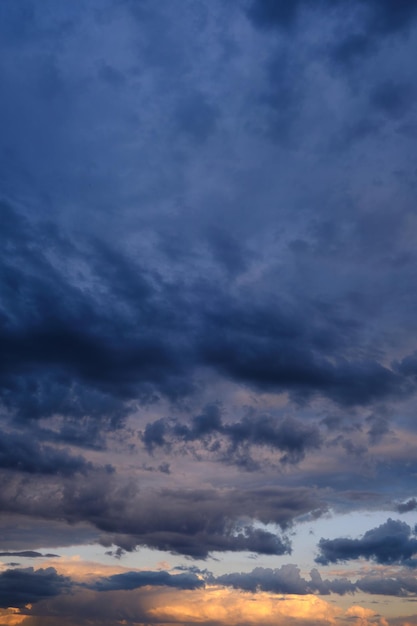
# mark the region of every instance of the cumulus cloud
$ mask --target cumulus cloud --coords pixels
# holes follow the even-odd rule
[[[282,594],[290,594],[303,595],[315,593],[326,595],[330,593],[336,593],[342,595],[349,593],[353,593],[356,589],[356,585],[351,582],[346,578],[338,579],[331,581],[322,579],[319,573],[316,569],[311,570],[310,581],[300,576],[300,570],[296,565],[288,564],[276,569],[258,567],[248,573],[240,573],[226,574],[215,579],[221,584],[253,592],[260,591]]]
[[[383,524],[364,533],[363,537],[359,539],[339,538],[331,540],[322,538],[319,542],[318,546],[320,553],[315,561],[324,565],[361,558],[370,559],[382,564],[390,564],[397,563],[415,566],[416,562],[413,558],[417,551],[417,540],[409,525],[404,522],[389,519]]]
[[[169,447],[176,442],[190,443],[198,441],[203,447],[229,463],[234,461],[242,463],[242,451],[253,446],[261,446],[281,452],[280,463],[295,463],[303,459],[306,451],[320,447],[321,443],[321,435],[318,427],[314,424],[307,424],[293,418],[278,419],[268,415],[251,415],[243,418],[239,421],[226,423],[222,419],[220,407],[216,405],[208,405],[201,414],[193,417],[189,425],[173,419],[161,418],[146,425],[142,438],[146,448],[151,454],[156,447]],[[247,460],[251,458],[248,450]]]
[[[29,603],[37,602],[45,598],[56,596],[61,594],[69,590],[71,586],[70,579],[64,576],[58,575],[54,568],[50,568],[35,570],[31,568],[25,569],[16,569],[0,572],[0,606],[5,608],[10,607],[15,607],[19,608],[23,607]]]

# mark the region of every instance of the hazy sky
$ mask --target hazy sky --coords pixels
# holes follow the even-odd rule
[[[147,626],[349,626],[417,626],[417,287],[417,0],[0,0],[0,349],[0,626]]]

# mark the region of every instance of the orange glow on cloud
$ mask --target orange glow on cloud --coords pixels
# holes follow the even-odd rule
[[[346,612],[346,616],[350,618],[355,618],[354,626],[366,626],[370,623],[369,620],[373,620],[375,616],[375,612],[369,609],[359,606],[351,606]],[[384,618],[380,617],[378,622],[378,626],[388,626],[388,622]],[[375,623],[374,621],[371,623]]]
[[[204,589],[186,590],[148,586],[137,589],[101,592],[79,588],[70,593],[43,600],[24,610],[25,615],[14,609],[0,612],[0,626],[55,626],[58,620],[64,626],[85,626],[89,624],[117,625],[150,623],[161,626],[167,624],[181,626],[187,625],[228,626],[388,626],[388,622],[372,610],[359,606],[352,606],[346,610],[329,601],[313,595],[276,595],[262,592],[252,593],[216,586],[209,586]],[[79,567],[80,563],[74,558],[61,564],[60,573],[69,574],[73,568]],[[89,576],[80,568],[77,575],[78,581],[86,580]],[[108,574],[113,568],[103,567],[99,575]],[[115,570],[123,569],[117,566]]]
[[[58,559],[49,559],[43,562],[40,566],[45,568],[52,567],[56,570],[58,574],[71,577],[75,582],[84,582],[96,579],[101,577],[105,577],[130,571],[132,571],[132,568],[128,568],[118,565],[106,565],[95,562],[82,560],[80,556],[74,556],[67,559],[62,558]]]
[[[199,591],[184,591],[180,593],[170,590],[161,592],[158,599],[158,607],[148,607],[148,613],[157,623],[164,622],[172,622],[177,624],[188,623],[211,623],[233,625],[279,625],[288,624],[288,619],[299,624],[314,622],[326,625],[333,625],[342,617],[342,610],[335,606],[314,595],[298,596],[294,595],[278,596],[262,593],[255,594],[214,587]]]
[[[26,618],[26,616],[20,614],[19,609],[10,608],[8,609],[0,609],[0,622],[1,626],[17,626],[23,622]]]

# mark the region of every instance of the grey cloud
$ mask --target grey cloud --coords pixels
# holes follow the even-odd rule
[[[287,537],[282,538],[274,533],[255,528],[250,525],[236,527],[233,523],[225,523],[225,519],[219,519],[214,529],[193,530],[190,526],[196,526],[196,520],[192,519],[186,528],[178,526],[175,529],[173,521],[168,521],[164,524],[159,524],[155,530],[147,529],[141,534],[135,533],[132,528],[130,534],[111,534],[108,522],[104,526],[108,533],[99,540],[103,545],[118,544],[126,551],[131,551],[142,545],[152,548],[167,551],[196,559],[205,559],[213,552],[251,552],[261,555],[281,555],[291,553],[291,545]],[[122,527],[119,531],[125,531]]]
[[[324,595],[335,594],[339,595],[354,594],[362,592],[374,595],[408,597],[417,595],[417,584],[414,576],[392,576],[371,574],[363,576],[352,582],[347,578],[323,579],[317,569],[311,570],[309,580],[300,576],[300,570],[296,565],[288,564],[276,569],[258,567],[248,573],[231,573],[217,577],[214,581],[222,585],[253,592],[267,592],[281,594],[293,594],[300,595],[313,594]],[[211,578],[206,576],[207,580]]]
[[[34,474],[44,474],[70,476],[78,472],[85,473],[92,469],[93,465],[81,456],[74,456],[64,449],[57,449],[49,445],[41,444],[36,441],[28,434],[4,432],[0,442],[0,467],[6,469],[14,470]]]
[[[86,585],[90,588],[99,591],[126,590],[136,589],[147,585],[156,586],[166,586],[181,589],[197,589],[203,587],[205,582],[196,575],[192,573],[185,573],[173,575],[165,571],[141,571],[139,572],[129,572],[118,574],[105,578],[101,578],[94,584]]]
[[[203,558],[215,550],[251,550],[260,554],[288,554],[291,547],[283,534],[295,518],[326,509],[314,489],[266,489],[263,485],[320,485],[326,498],[346,509],[384,506],[387,498],[403,498],[402,511],[413,508],[415,460],[407,454],[373,459],[362,443],[376,444],[399,427],[414,429],[412,399],[417,383],[416,355],[405,355],[415,337],[415,219],[414,38],[402,36],[415,25],[416,2],[408,0],[267,0],[175,2],[109,0],[69,3],[3,0],[0,4],[0,185],[2,193],[0,267],[0,397],[5,446],[2,450],[2,510],[26,517],[25,542],[19,543],[19,528],[6,526],[4,549],[40,548],[43,543],[98,540],[132,549],[143,545]],[[324,560],[356,554],[375,560],[413,564],[407,556],[415,539],[402,533],[394,545],[388,540],[395,528],[384,528],[385,548],[375,533],[347,544],[322,542]],[[122,460],[120,474],[88,464],[88,457],[113,455],[112,444],[130,436],[142,428],[144,446],[158,458],[150,469],[139,455]],[[187,476],[189,490],[183,488],[178,452],[202,450],[210,468],[204,479],[230,488],[193,489],[201,474]],[[333,436],[356,463],[336,459],[337,448],[323,449],[319,419],[333,411],[346,415]],[[329,473],[327,462],[307,476],[297,462],[318,450],[335,461]],[[275,473],[261,460],[269,450],[285,466]],[[336,438],[347,422],[363,429],[348,439]],[[286,403],[281,412],[298,418],[274,418],[265,407]],[[300,589],[326,587],[314,574]],[[213,406],[198,412],[208,399],[224,401],[224,412]],[[279,533],[257,528],[256,521],[281,525]],[[283,585],[292,571],[267,574]],[[128,464],[134,467],[135,481],[123,483]],[[259,472],[243,476],[225,463]],[[60,446],[86,448],[85,458]],[[241,409],[242,399],[257,410]],[[181,420],[158,418],[181,414]]]
[[[135,260],[97,241],[74,244],[49,225],[32,224],[9,205],[5,205],[5,236],[11,251],[3,259],[4,284],[0,340],[8,366],[0,369],[0,391],[4,404],[21,421],[61,415],[69,419],[60,431],[61,440],[80,445],[84,441],[92,447],[101,435],[92,422],[97,419],[106,430],[122,427],[131,401],[153,402],[162,394],[174,400],[196,391],[192,374],[195,367],[209,367],[217,374],[261,390],[290,391],[296,399],[319,394],[344,405],[366,404],[385,397],[410,391],[404,379],[407,373],[406,361],[394,372],[373,359],[346,358],[340,355],[346,348],[346,338],[339,332],[342,324],[348,334],[352,332],[347,321],[323,317],[317,307],[305,315],[299,310],[260,299],[255,305],[247,295],[232,296],[209,280],[194,293],[194,283],[187,287],[170,285],[155,271],[143,267]],[[297,431],[306,445],[318,442],[318,435],[306,426],[303,434],[295,423],[286,425]],[[66,272],[61,267],[62,259],[51,262],[58,248],[66,255]],[[84,268],[84,287],[74,268],[79,265]],[[195,305],[191,313],[187,301],[192,293]],[[83,426],[77,436],[74,419]],[[206,299],[211,299],[210,310],[205,309]],[[232,428],[227,434],[234,439]],[[21,294],[16,304],[15,293]]]
[[[203,348],[205,358],[209,364],[228,375],[233,379],[251,384],[262,390],[293,390],[295,394],[300,393],[313,394],[318,392],[331,398],[341,404],[367,404],[379,397],[398,393],[402,382],[394,372],[378,363],[371,361],[350,361],[340,358],[335,364],[321,354],[301,345],[297,345],[297,341],[280,340],[272,334],[269,339],[246,335],[244,343],[237,332],[231,331],[229,338],[223,343],[206,343]]]
[[[70,579],[64,576],[58,575],[54,568],[50,568],[35,570],[31,568],[21,569],[7,570],[0,573],[0,606],[6,608],[11,606],[13,607],[22,608],[29,603],[34,603],[43,599],[59,595],[67,591],[71,588],[71,583]]]
[[[397,511],[400,513],[406,513],[417,509],[417,499],[415,498],[410,498],[410,499],[404,502],[397,505]]]
[[[335,356],[339,345],[344,349],[333,320],[303,316],[265,302],[254,305],[245,297],[233,298],[219,288],[208,312],[204,310],[204,299],[214,294],[214,285],[205,285],[191,314],[186,303],[189,290],[174,292],[157,273],[137,268],[134,261],[102,244],[73,244],[48,226],[33,226],[35,237],[27,220],[9,205],[5,205],[5,236],[10,252],[4,260],[3,316],[0,325],[0,339],[7,366],[0,369],[0,394],[11,415],[21,424],[59,416],[58,429],[29,427],[30,434],[12,438],[1,453],[2,465],[19,471],[68,474],[92,468],[83,458],[55,448],[46,442],[104,449],[107,432],[122,428],[133,402],[155,402],[161,394],[172,400],[194,392],[193,371],[195,366],[209,366],[217,374],[260,390],[291,391],[295,399],[321,394],[343,405],[366,404],[380,398],[407,392],[407,359],[393,371],[372,360],[354,361]],[[216,454],[216,445],[226,442],[226,447],[217,447],[217,457],[253,471],[257,467],[250,455],[250,446],[263,446],[279,451],[281,463],[297,463],[309,451],[321,446],[321,435],[317,426],[293,419],[278,421],[268,416],[250,417],[226,424],[212,407],[188,425],[161,420],[146,426],[143,437],[147,450],[177,441],[201,441]],[[69,268],[65,274],[51,261],[56,245],[66,252],[68,268],[81,262],[91,273],[91,286],[82,287]],[[21,295],[14,307],[16,289]],[[36,443],[32,436],[45,443]]]
[[[375,443],[379,442],[382,438],[390,432],[389,421],[386,416],[380,415],[376,416],[372,415],[366,420],[370,425],[368,432],[369,439],[371,443]]]
[[[22,514],[9,514],[6,510],[11,507],[5,506],[5,498],[1,502],[2,514],[0,520],[0,533],[2,537],[2,549],[12,552],[31,551],[47,546],[52,550],[63,546],[92,544],[97,538],[99,532],[86,522],[70,525],[60,517],[54,520],[38,515],[33,516],[29,513],[30,507],[26,506],[26,511],[22,510]],[[18,490],[19,480],[15,484],[13,488],[10,484],[9,478],[2,477],[4,491],[11,496],[14,488]],[[38,477],[38,487],[44,477]],[[35,485],[31,484],[34,492]],[[29,489],[27,495],[29,498]],[[49,482],[48,488],[51,486]]]
[[[412,558],[417,552],[417,539],[413,537],[411,528],[403,521],[388,519],[385,523],[374,529],[367,531],[361,539],[338,538],[331,540],[322,538],[318,545],[320,553],[315,561],[324,565],[361,558],[370,559],[383,564],[403,564],[415,567],[416,561]]]
[[[170,348],[150,329],[146,337],[135,336],[141,346],[132,347],[128,328],[132,325],[119,310],[111,321],[109,309],[100,309],[95,297],[90,296],[67,276],[62,276],[47,257],[47,252],[52,254],[57,240],[50,239],[46,229],[37,230],[38,240],[30,234],[30,226],[6,205],[6,231],[14,254],[13,262],[4,258],[3,277],[6,287],[3,293],[3,314],[0,332],[0,341],[9,365],[0,371],[3,402],[23,418],[48,417],[56,412],[74,416],[93,415],[101,416],[106,407],[116,425],[127,413],[122,401],[144,391],[155,375],[158,379],[167,365],[169,370],[174,363],[168,355]],[[97,269],[106,291],[114,280],[114,297],[123,298],[132,305],[132,300],[141,301],[142,316],[160,319],[158,324],[167,324],[162,309],[152,311],[146,301],[153,298],[154,291],[126,260],[100,245],[95,248],[97,255]],[[68,241],[59,244],[63,252],[74,255],[72,244]],[[124,331],[115,333],[115,324],[127,323]],[[21,295],[16,306],[11,307],[17,290]],[[109,305],[117,308],[117,301],[112,299]],[[175,356],[176,367],[180,369],[180,359]],[[116,333],[119,337],[116,343],[113,338]],[[148,373],[140,371],[144,367]]]
[[[175,442],[182,442],[186,443],[198,441],[207,449],[227,462],[241,462],[244,457],[249,464],[250,460],[249,451],[247,457],[241,456],[247,446],[261,446],[282,452],[280,459],[281,463],[295,463],[301,461],[307,450],[316,449],[321,446],[321,437],[319,429],[315,424],[307,425],[299,420],[287,418],[282,420],[276,419],[268,415],[255,416],[251,415],[244,418],[240,421],[227,423],[223,421],[220,408],[216,405],[207,405],[201,414],[193,417],[189,426],[178,421],[162,418],[146,425],[142,438],[147,449],[151,454],[155,447],[170,446]],[[221,445],[226,442],[226,449]]]
[[[281,463],[295,463],[302,460],[307,450],[320,448],[321,442],[321,436],[318,428],[314,424],[308,425],[294,419],[287,418],[279,422],[268,416],[261,416],[257,419],[252,416],[244,419],[240,422],[229,424],[224,427],[225,434],[229,437],[233,447],[238,446],[243,443],[265,446],[282,451]]]
[[[226,574],[216,578],[216,582],[226,586],[230,586],[252,592],[260,591],[283,594],[289,594],[304,595],[314,593],[325,595],[332,593],[343,595],[356,592],[356,585],[352,583],[346,578],[338,579],[331,581],[322,579],[318,571],[314,568],[310,574],[310,581],[300,576],[300,570],[296,565],[288,564],[276,569],[258,567],[248,573],[238,573]]]
[[[100,542],[108,548],[113,544],[125,550],[132,550],[141,545],[186,555],[196,558],[206,558],[212,551],[250,551],[261,554],[284,554],[292,552],[288,538],[280,534],[254,526],[255,519],[264,524],[275,523],[285,531],[297,516],[319,508],[321,504],[311,490],[300,488],[264,488],[244,490],[234,489],[220,490],[208,489],[141,491],[132,482],[125,484],[112,475],[96,472],[86,481],[72,479],[62,485],[62,495],[57,492],[51,478],[43,479],[42,492],[35,501],[31,496],[35,485],[26,479],[6,482],[1,496],[0,505],[4,512],[40,517],[46,520],[65,520],[70,523],[87,522],[101,532]],[[38,480],[35,487],[39,493],[40,486]]]
[[[403,597],[412,596],[417,596],[417,582],[414,576],[374,576],[371,575],[363,577],[357,581],[357,588],[362,591],[370,594]]]
[[[18,551],[0,552],[0,557],[11,556],[16,556],[24,558],[58,558],[60,555],[49,553],[45,554],[38,552],[30,550],[25,550],[23,551]]]

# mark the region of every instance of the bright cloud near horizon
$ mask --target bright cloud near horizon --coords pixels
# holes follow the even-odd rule
[[[417,74],[417,1],[407,0],[1,0],[0,5],[0,242],[0,476],[0,626],[204,625],[209,626],[417,626]]]

